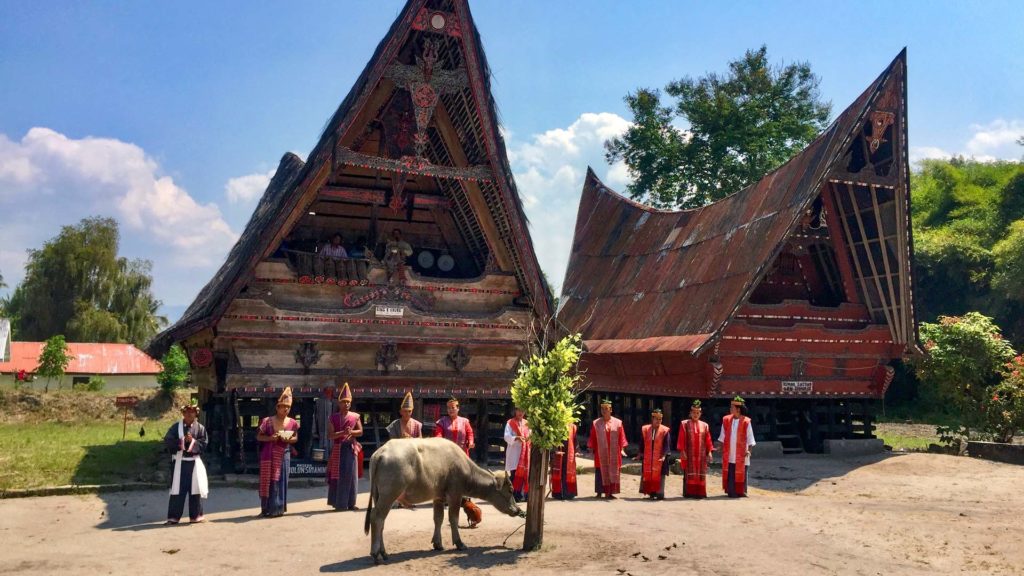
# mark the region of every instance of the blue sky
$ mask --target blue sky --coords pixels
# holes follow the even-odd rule
[[[26,249],[36,247],[64,226],[91,214],[113,215],[122,225],[122,253],[154,262],[155,291],[173,320],[217,268],[246,221],[282,153],[290,150],[305,156],[404,3],[392,0],[311,2],[27,2],[0,0],[0,272],[12,286],[21,278]],[[1012,142],[1024,133],[1024,4],[1016,2],[685,2],[539,1],[505,2],[490,0],[470,3],[494,74],[493,84],[519,188],[525,199],[542,267],[557,286],[563,275],[582,178],[589,163],[615,188],[629,181],[625,169],[604,164],[600,143],[629,126],[622,96],[639,86],[661,87],[674,78],[724,70],[727,62],[764,43],[775,62],[809,61],[821,78],[821,92],[838,113],[864,89],[904,46],[908,47],[910,143],[915,158],[961,153],[982,158],[1020,158],[1024,149]]]

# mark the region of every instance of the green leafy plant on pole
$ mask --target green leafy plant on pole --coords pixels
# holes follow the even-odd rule
[[[56,378],[58,382],[58,389],[60,389],[62,379],[69,364],[72,358],[69,353],[69,350],[63,335],[57,335],[46,340],[40,359],[39,365],[36,369],[37,374],[47,379],[44,391],[48,392],[49,384],[52,379]]]
[[[186,353],[180,345],[175,344],[168,351],[161,360],[163,369],[157,376],[158,383],[163,391],[168,394],[172,394],[174,390],[185,386],[187,382],[189,373],[189,362]]]
[[[581,377],[577,372],[577,366],[582,350],[582,340],[580,334],[573,334],[562,339],[546,353],[532,355],[530,359],[520,365],[511,389],[512,401],[526,413],[531,429],[530,440],[531,444],[527,514],[523,550],[535,550],[541,547],[543,542],[543,516],[549,455],[551,450],[559,448],[569,437],[569,425],[575,422],[581,409],[576,397],[577,387]]]

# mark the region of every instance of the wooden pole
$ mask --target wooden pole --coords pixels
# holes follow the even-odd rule
[[[528,485],[529,484],[527,507],[527,512],[523,546],[523,551],[531,551],[540,549],[543,543],[544,506],[547,487],[547,474],[549,458],[549,451],[540,449],[536,447],[531,447]]]
[[[124,414],[123,431],[122,440],[126,440],[126,431],[128,412],[128,407],[129,406],[125,405],[124,410]]]

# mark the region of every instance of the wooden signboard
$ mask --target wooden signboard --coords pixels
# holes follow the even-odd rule
[[[128,413],[129,409],[134,407],[138,402],[138,396],[117,396],[115,399],[115,406],[124,409],[124,418],[122,440],[124,440],[126,436],[126,432]]]
[[[138,402],[138,397],[134,396],[119,396],[115,398],[115,403],[116,407],[130,408],[135,406]]]

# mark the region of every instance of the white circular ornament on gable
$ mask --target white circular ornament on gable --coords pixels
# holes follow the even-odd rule
[[[445,16],[439,13],[436,13],[431,16],[430,21],[431,26],[436,30],[443,30],[446,25],[446,21]]]

